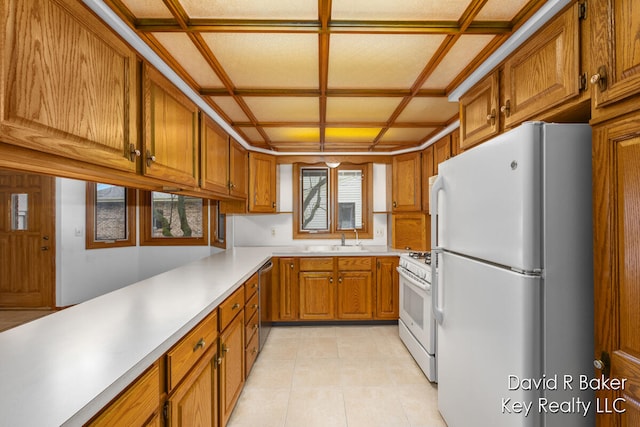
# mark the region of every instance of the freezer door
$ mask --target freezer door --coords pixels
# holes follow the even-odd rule
[[[541,267],[541,237],[542,215],[541,196],[542,192],[541,159],[542,123],[527,123],[492,140],[440,164],[438,177],[431,202],[438,207],[438,215],[432,215],[432,221],[437,221],[438,233],[431,236],[437,240],[435,245],[451,251],[526,271],[532,271]]]
[[[440,254],[439,295],[444,320],[437,330],[438,400],[439,409],[449,427],[487,426],[500,427],[540,426],[539,404],[540,391],[515,388],[522,379],[541,379],[541,302],[542,284],[540,278],[524,276],[502,268],[446,253]],[[531,405],[528,413],[518,407],[519,403]]]

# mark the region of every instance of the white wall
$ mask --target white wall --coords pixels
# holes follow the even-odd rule
[[[234,233],[232,242],[234,246],[283,246],[317,244],[320,242],[316,239],[300,240],[302,239],[293,239],[293,215],[291,211],[293,206],[292,173],[292,165],[279,165],[278,181],[279,210],[284,212],[276,214],[229,215],[227,221],[232,223]],[[373,186],[374,198],[373,202],[374,238],[362,240],[364,245],[387,245],[387,218],[388,214],[384,212],[386,207],[386,182],[387,164],[374,164],[373,173]],[[321,244],[339,244],[339,239],[321,240]],[[344,232],[349,243],[355,238],[354,232]]]
[[[206,246],[169,246],[165,247],[145,246],[85,250],[85,182],[57,177],[56,182],[56,304],[61,307],[79,303],[209,255],[221,251],[217,248]]]

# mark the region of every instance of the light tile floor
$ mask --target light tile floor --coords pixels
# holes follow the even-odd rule
[[[263,350],[255,364],[228,424],[229,427],[362,427],[437,427],[446,426],[437,409],[437,386],[429,382],[399,339],[397,325],[368,326],[281,326],[273,328]]]

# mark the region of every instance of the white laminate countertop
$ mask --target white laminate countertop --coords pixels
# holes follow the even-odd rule
[[[80,425],[87,421],[115,397],[273,256],[397,255],[399,253],[382,246],[375,246],[366,251],[354,253],[304,253],[297,247],[251,247],[233,248],[188,264],[1,333],[0,341],[0,426],[12,427]]]

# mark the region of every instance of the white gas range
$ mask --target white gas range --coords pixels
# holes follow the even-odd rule
[[[431,290],[431,254],[427,252],[411,252],[400,256],[398,270],[400,277],[400,307],[399,334],[401,339],[429,380],[437,383],[436,360],[436,324],[432,313]]]

